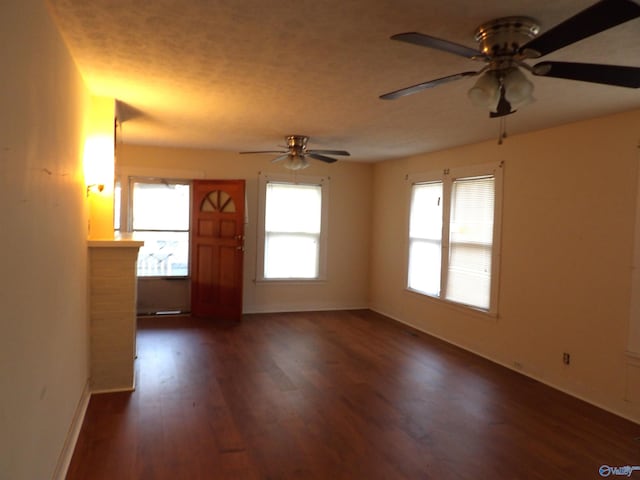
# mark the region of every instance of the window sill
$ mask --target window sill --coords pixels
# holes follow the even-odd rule
[[[413,295],[415,295],[437,305],[443,305],[454,310],[477,318],[497,320],[498,316],[498,312],[491,312],[474,307],[431,296],[413,289],[406,287],[405,291]]]

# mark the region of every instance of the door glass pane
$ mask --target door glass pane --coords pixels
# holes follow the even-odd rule
[[[203,200],[200,206],[200,212],[206,212],[235,213],[236,209],[234,201],[227,192],[220,190],[214,190],[207,195]]]

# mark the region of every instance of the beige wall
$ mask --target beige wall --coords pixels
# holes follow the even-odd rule
[[[638,391],[637,385],[627,385],[625,348],[627,344],[637,171],[639,158],[640,110],[508,138],[502,146],[491,142],[376,164],[374,168],[374,196],[371,265],[371,305],[374,309],[578,396],[640,422],[640,403],[624,401],[627,390]],[[502,237],[501,284],[497,319],[455,308],[405,290],[408,200],[405,174],[497,160],[505,161]],[[571,366],[562,365],[562,352],[571,353]]]
[[[247,313],[279,311],[354,308],[366,308],[368,304],[368,290],[372,165],[352,162],[339,162],[329,165],[315,161],[302,175],[330,176],[329,222],[327,282],[302,284],[255,283],[256,268],[258,193],[258,172],[275,172],[280,174],[290,172],[279,165],[271,165],[269,155],[240,155],[234,152],[218,152],[206,150],[164,148],[128,145],[118,145],[116,170],[125,175],[155,175],[191,178],[246,179],[247,201],[249,223],[246,228],[243,311]],[[126,122],[123,126],[123,135],[126,139]]]
[[[81,158],[81,148],[88,97],[82,80],[41,0],[23,0],[4,3],[0,20],[0,57],[3,65],[2,98],[3,113],[0,119],[0,206],[2,276],[0,282],[0,477],[13,480],[47,479],[52,477],[88,377],[86,278],[87,274],[87,217]]]

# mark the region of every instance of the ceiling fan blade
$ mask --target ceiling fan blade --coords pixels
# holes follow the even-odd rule
[[[288,151],[287,150],[283,151],[282,150],[274,151],[276,150],[272,151],[248,151],[238,152],[241,154],[269,154],[288,153]]]
[[[337,161],[338,160],[330,157],[329,157],[316,153],[307,152],[306,155],[317,160],[319,160],[328,163],[333,163]]]
[[[536,63],[531,72],[535,75],[568,79],[610,85],[632,88],[640,88],[640,67],[621,66],[611,65],[580,63],[566,62],[545,62]]]
[[[631,0],[602,0],[559,24],[521,47],[519,51],[529,58],[535,58],[546,55],[561,48],[608,29],[640,16],[640,6]]]
[[[481,52],[477,50],[442,39],[416,32],[407,32],[394,35],[390,37],[391,39],[426,47],[432,48],[472,59],[479,58],[483,59],[487,57]]]
[[[441,84],[476,75],[481,72],[464,72],[452,75],[425,82],[401,89],[381,95],[379,98],[387,100],[390,99],[394,99],[416,93],[422,90],[440,85]]]
[[[272,163],[276,163],[280,161],[285,160],[289,155],[290,154],[286,154],[275,158],[272,160],[271,161]]]
[[[350,153],[346,151],[342,150],[331,150],[317,149],[313,149],[311,150],[307,150],[306,153],[311,154],[326,154],[333,155],[350,156]]]

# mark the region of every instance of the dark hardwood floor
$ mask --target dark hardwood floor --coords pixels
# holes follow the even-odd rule
[[[640,466],[640,426],[603,411],[497,365],[369,311],[247,315],[236,325],[186,317],[140,319],[138,337],[137,390],[129,394],[93,395],[68,473],[67,480],[180,479],[476,479],[596,479],[600,466]]]

